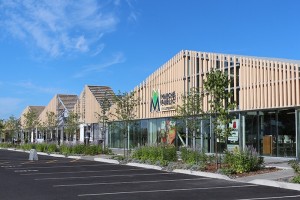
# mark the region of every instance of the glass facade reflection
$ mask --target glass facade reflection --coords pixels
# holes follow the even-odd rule
[[[229,125],[234,129],[231,135],[226,141],[218,141],[218,151],[222,152],[226,149],[230,150],[237,147],[242,148],[249,146],[253,146],[260,155],[267,156],[290,157],[297,157],[297,141],[299,138],[296,134],[299,130],[299,126],[300,122],[299,118],[300,112],[293,109],[286,109],[282,110],[276,110],[256,111],[242,112],[233,116],[235,117]],[[182,146],[188,143],[188,146],[192,146],[192,137],[190,133],[187,138],[186,129],[182,122],[171,118],[161,118],[157,119],[145,119],[135,121],[129,128],[129,137],[123,134],[117,127],[119,122],[110,125],[110,129],[108,137],[109,147],[114,148],[123,148],[128,143],[130,148],[134,148],[146,145],[172,144],[178,147]],[[211,127],[211,120],[208,118],[199,120],[199,128],[196,132],[196,148],[201,149],[208,153],[214,153],[214,144],[213,135]]]
[[[252,146],[257,149],[260,155],[268,156],[291,157],[296,157],[296,118],[295,109],[286,109],[284,110],[278,110],[262,111],[248,112],[244,113],[245,119],[245,144],[248,146]]]

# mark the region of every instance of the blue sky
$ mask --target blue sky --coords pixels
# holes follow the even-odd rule
[[[5,119],[12,115],[19,117],[23,109],[29,105],[47,105],[55,94],[75,94],[79,95],[85,85],[106,85],[112,87],[114,91],[130,91],[158,68],[180,51],[184,49],[200,51],[268,57],[273,57],[300,60],[300,0],[251,0],[246,1],[234,0],[107,0],[0,0],[0,64],[1,68],[0,87],[0,119]]]

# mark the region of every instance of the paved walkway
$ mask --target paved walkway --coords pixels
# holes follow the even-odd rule
[[[275,167],[280,169],[282,169],[275,172],[260,174],[255,175],[251,176],[243,177],[235,179],[238,181],[245,182],[249,182],[258,179],[270,180],[275,181],[282,181],[282,180],[290,178],[290,177],[294,176],[294,171],[289,164],[288,165],[289,160],[294,160],[290,158],[283,158],[269,157],[265,157],[264,159],[266,167]]]

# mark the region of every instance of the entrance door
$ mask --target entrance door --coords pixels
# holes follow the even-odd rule
[[[247,112],[245,115],[245,145],[247,146],[251,146],[257,150],[259,153],[259,135],[258,116],[257,112]]]

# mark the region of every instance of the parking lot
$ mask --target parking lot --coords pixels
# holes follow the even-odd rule
[[[28,153],[3,150],[0,150],[0,200],[35,199],[80,199],[84,200],[89,199],[108,199],[112,200],[117,199],[137,199],[142,200],[153,199],[157,200],[162,199],[187,199],[191,200],[196,199],[220,199],[224,200],[229,199],[296,199],[300,199],[300,192],[296,191],[269,187],[211,178],[181,174],[157,170],[139,168],[130,166],[105,163],[80,159],[59,158],[39,155],[39,161],[28,161]]]

